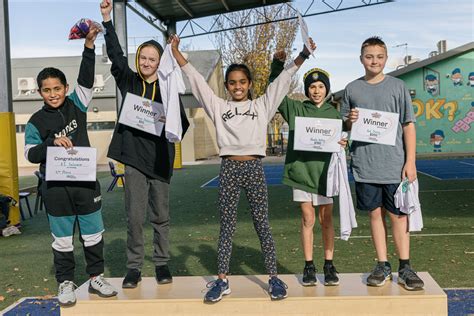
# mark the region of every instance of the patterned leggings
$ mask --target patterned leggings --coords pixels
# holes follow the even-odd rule
[[[277,275],[275,247],[269,224],[268,215],[268,199],[267,188],[261,159],[257,159],[248,161],[236,161],[223,158],[219,178],[220,179],[218,207],[220,214],[220,233],[218,247],[218,274],[227,274],[229,270],[230,259],[232,250],[232,239],[236,228],[237,218],[237,209],[241,187],[245,190],[246,195],[250,205],[254,226],[260,241],[261,247],[264,257],[264,262],[268,275]]]

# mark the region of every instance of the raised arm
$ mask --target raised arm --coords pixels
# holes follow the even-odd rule
[[[84,49],[78,75],[77,84],[73,92],[69,97],[73,100],[74,104],[78,107],[84,112],[86,112],[88,106],[92,99],[94,78],[95,70],[95,54],[94,45],[99,29],[93,25],[86,37]]]
[[[107,54],[110,59],[112,63],[111,72],[115,79],[118,86],[121,91],[126,82],[128,77],[134,74],[133,70],[129,67],[127,58],[124,54],[119,41],[113,25],[111,19],[112,4],[111,0],[103,0],[100,5],[100,9],[103,19],[102,23],[106,31],[104,36],[106,44]]]
[[[180,40],[177,35],[172,35],[169,40],[169,44],[172,48],[173,55],[184,73],[186,74],[189,80],[191,87],[192,93],[203,107],[210,118],[214,121],[215,117],[215,112],[218,105],[226,101],[215,95],[214,91],[210,88],[208,84],[204,78],[186,59],[182,54],[179,49],[179,44]]]
[[[309,56],[309,51],[305,45],[303,49],[300,53],[290,65],[285,69],[278,74],[274,80],[271,73],[270,77],[270,81],[272,81],[268,87],[264,95],[260,97],[257,101],[263,103],[263,105],[267,110],[267,117],[269,121],[272,118],[280,105],[289,91],[290,81],[291,83],[291,78],[296,72],[299,68]],[[312,39],[310,39],[311,45],[314,51],[316,48],[316,46]],[[275,71],[278,71],[278,67],[276,67]],[[280,68],[282,66],[280,63]]]

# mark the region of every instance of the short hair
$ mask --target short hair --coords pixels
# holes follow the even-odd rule
[[[387,48],[385,43],[384,42],[381,37],[375,36],[371,36],[373,37],[368,38],[362,43],[361,48],[361,56],[363,53],[363,51],[365,47],[370,46],[380,46],[384,48],[386,53],[387,53]]]
[[[51,67],[47,67],[40,71],[37,77],[37,84],[39,89],[41,89],[43,80],[45,80],[49,78],[55,78],[59,79],[61,83],[65,86],[67,85],[67,81],[64,73],[60,70],[56,68]]]

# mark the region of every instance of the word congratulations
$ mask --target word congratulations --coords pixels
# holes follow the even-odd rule
[[[77,157],[54,157],[54,160],[57,161],[90,161],[90,159],[89,158]]]
[[[387,127],[388,123],[389,122],[384,122],[378,121],[368,118],[364,118],[363,121],[364,124],[369,125],[374,125],[380,127]]]
[[[307,133],[322,134],[324,136],[331,136],[331,129],[318,128],[314,127],[308,127],[307,125],[306,130]]]
[[[154,117],[158,114],[154,112],[146,109],[142,106],[134,104],[133,110],[138,112],[143,113],[148,116],[153,117]]]

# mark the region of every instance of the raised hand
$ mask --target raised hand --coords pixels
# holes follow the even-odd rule
[[[94,48],[94,43],[100,30],[97,26],[93,25],[91,25],[90,29],[85,39],[85,46],[92,49]]]
[[[280,60],[278,61],[285,62],[287,56],[285,51],[282,50],[280,51],[275,52],[274,56],[273,54],[273,59]]]
[[[175,50],[179,50],[179,46],[180,40],[179,36],[175,34],[171,34],[173,35],[170,35],[167,42],[170,44],[172,49]]]
[[[314,42],[312,38],[310,36],[309,40],[310,42],[310,46],[313,52],[314,51],[315,51],[317,47],[317,46]],[[304,45],[302,52],[304,55],[309,56],[311,53],[307,47],[308,46]]]
[[[112,9],[112,1],[110,0],[103,0],[100,4],[100,9],[104,22],[107,22],[111,20],[111,16],[110,16]]]
[[[167,42],[171,47],[173,55],[180,66],[180,67],[184,66],[187,62],[187,61],[184,57],[179,50],[179,46],[180,40],[179,36],[175,34],[171,34],[173,35],[170,35]]]

